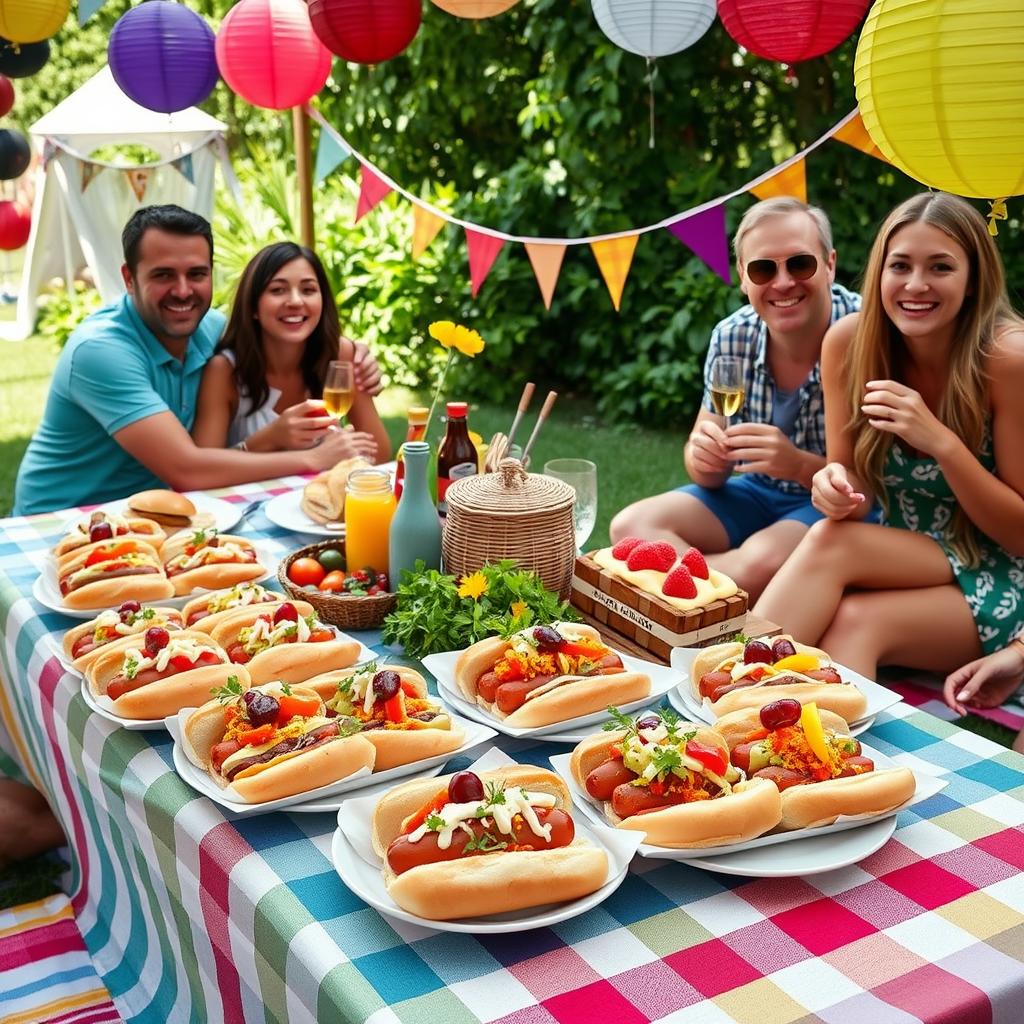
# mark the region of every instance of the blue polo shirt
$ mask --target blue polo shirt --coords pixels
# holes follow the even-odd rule
[[[170,355],[141,320],[129,295],[87,317],[75,330],[58,359],[42,419],[20,465],[16,484],[14,514],[22,515],[102,502],[164,484],[115,441],[111,435],[139,420],[170,410],[188,431],[193,427],[200,377],[224,328],[225,316],[214,309],[207,312],[189,341],[183,363]]]

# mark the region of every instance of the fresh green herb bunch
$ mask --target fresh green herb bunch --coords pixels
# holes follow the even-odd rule
[[[460,649],[492,635],[504,636],[534,624],[546,624],[557,621],[577,621],[580,617],[554,593],[547,589],[536,574],[518,568],[512,559],[484,566],[473,578],[482,577],[486,585],[477,596],[460,596],[457,578],[428,569],[419,561],[413,573],[403,573],[403,580],[398,589],[396,610],[385,619],[381,635],[385,643],[402,645],[407,655],[418,658],[434,653]]]

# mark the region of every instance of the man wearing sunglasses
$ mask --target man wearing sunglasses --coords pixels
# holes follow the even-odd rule
[[[795,198],[783,197],[759,202],[744,214],[733,242],[741,288],[749,302],[714,328],[706,360],[704,401],[684,448],[684,464],[692,484],[636,502],[619,513],[610,525],[613,542],[629,535],[668,541],[682,551],[691,544],[704,552],[710,565],[732,577],[754,600],[799,542],[810,525],[822,516],[811,506],[809,490],[812,475],[825,464],[825,429],[819,360],[823,337],[831,323],[860,307],[860,297],[835,283],[835,258],[829,222],[824,212]],[[715,361],[721,357],[738,360],[742,401],[728,420],[716,413],[712,398]]]

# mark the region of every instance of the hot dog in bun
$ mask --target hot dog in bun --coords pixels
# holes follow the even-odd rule
[[[202,705],[209,697],[211,690],[225,684],[229,676],[235,676],[243,686],[249,687],[249,676],[245,669],[230,664],[224,651],[205,634],[186,630],[171,632],[161,626],[153,626],[140,636],[133,638],[127,648],[104,653],[86,669],[85,678],[94,696],[105,696],[111,700],[114,713],[125,719],[146,720],[158,719],[177,713],[181,708]]]
[[[229,588],[215,591],[195,598],[184,605],[182,612],[187,626],[205,632],[209,632],[232,613],[240,609],[247,609],[257,605],[275,604],[284,600],[281,594],[267,589],[260,584],[252,582],[243,582]]]
[[[156,550],[146,542],[131,539],[93,543],[68,556],[58,570],[58,584],[63,603],[71,609],[100,609],[118,605],[127,598],[142,602],[164,599],[174,596],[174,588],[165,573]]]
[[[372,662],[365,665],[315,676],[303,684],[318,692],[325,702],[328,714],[363,734],[378,749],[374,771],[381,771],[456,750],[465,742],[465,731],[454,722],[445,708],[429,696],[426,680],[414,669]]]
[[[337,633],[334,628],[318,621],[311,606],[305,602],[284,601],[263,611],[259,606],[234,612],[211,630],[211,637],[226,650],[232,663],[247,666],[254,685],[276,680],[297,684],[326,671],[350,667],[356,662],[360,648],[359,643],[344,634]]]
[[[63,646],[65,656],[77,670],[84,672],[101,654],[131,646],[131,640],[154,626],[161,626],[171,632],[184,628],[182,613],[175,608],[143,607],[135,599],[126,600],[116,609],[108,609],[92,620],[67,632],[64,637]]]
[[[91,543],[129,537],[145,540],[155,548],[159,548],[166,538],[166,534],[159,525],[152,521],[141,517],[127,517],[123,515],[96,510],[87,517],[79,519],[56,545],[54,552],[59,561],[71,552]]]
[[[608,861],[605,851],[576,836],[568,791],[560,778],[549,771],[529,766],[514,766],[477,775],[471,772],[410,782],[392,789],[377,803],[372,824],[373,847],[384,862],[385,883],[390,896],[404,910],[430,920],[478,917],[580,898],[600,888],[607,881]]]
[[[373,768],[376,749],[361,736],[347,734],[340,720],[327,718],[323,702],[314,689],[273,682],[249,689],[230,681],[213,700],[199,708],[187,719],[184,730],[186,755],[199,767],[208,772],[220,788],[230,788],[234,798],[254,804],[307,792],[344,779],[363,768]]]
[[[162,553],[166,574],[173,584],[175,595],[185,595],[198,588],[222,588],[265,575],[265,568],[258,563],[256,551],[250,542],[241,537],[219,534],[215,528],[192,531],[172,538],[164,545]]]
[[[785,698],[759,708],[733,712],[719,719],[715,727],[724,737],[730,749],[732,763],[754,779],[770,779],[781,791],[782,809],[781,829],[787,830],[831,824],[841,815],[879,815],[901,805],[912,797],[917,786],[912,772],[904,767],[876,771],[872,760],[862,755],[860,743],[849,735],[847,723],[835,713],[819,711],[813,702],[802,706],[795,699]]]
[[[562,622],[547,626],[535,626],[519,631],[507,639],[492,637],[473,644],[460,655],[455,666],[455,681],[463,695],[514,727],[530,728],[559,722],[604,709],[609,705],[642,699],[652,692],[648,675],[625,670],[620,656],[603,644],[596,629],[586,625]]]
[[[643,831],[649,844],[673,849],[707,847],[746,841],[775,828],[781,817],[781,798],[776,788],[764,779],[746,780],[729,761],[729,751],[721,735],[709,727],[682,722],[668,709],[644,713],[635,721],[613,709],[618,727],[586,739],[575,748],[571,757],[571,770],[577,785],[603,806],[607,820],[618,828]]]
[[[694,658],[690,679],[692,694],[699,704],[706,698],[716,716],[747,708],[758,708],[772,701],[791,697],[803,703],[813,702],[851,722],[863,717],[867,708],[866,696],[853,684],[843,681],[838,670],[824,651],[797,643],[787,634],[770,639],[720,644],[704,650]]]

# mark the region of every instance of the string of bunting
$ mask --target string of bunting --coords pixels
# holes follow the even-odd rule
[[[732,191],[686,211],[676,213],[656,223],[614,233],[574,238],[562,238],[513,235],[452,216],[404,189],[356,149],[316,110],[307,106],[307,112],[321,127],[314,174],[317,185],[351,157],[360,163],[359,190],[355,219],[356,223],[393,191],[412,203],[413,222],[412,257],[418,260],[446,224],[456,225],[465,231],[472,297],[476,297],[506,242],[524,245],[546,308],[550,308],[567,247],[589,245],[609,292],[614,308],[618,311],[640,235],[667,229],[725,282],[731,283],[731,266],[724,205],[733,198],[749,192],[762,199],[788,194],[807,201],[806,156],[832,138],[883,161],[888,162],[871,140],[856,108],[802,151]]]

